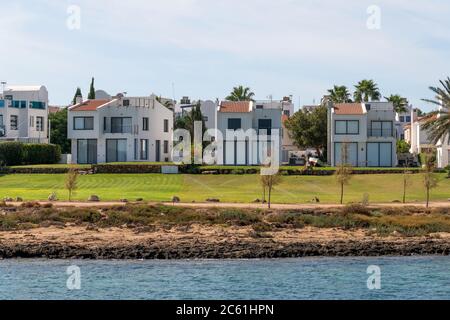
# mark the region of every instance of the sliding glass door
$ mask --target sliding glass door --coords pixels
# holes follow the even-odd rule
[[[106,142],[106,161],[109,162],[126,162],[127,160],[127,140],[125,139],[107,139]]]
[[[93,164],[97,163],[97,140],[95,139],[78,139],[77,142],[77,163],[80,164]]]
[[[389,142],[385,143],[381,143],[375,142],[377,143],[367,143],[367,166],[372,167],[392,167],[392,144]]]

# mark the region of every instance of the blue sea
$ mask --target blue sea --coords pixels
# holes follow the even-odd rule
[[[450,257],[429,257],[309,258],[262,260],[193,260],[159,261],[154,260],[140,261],[115,261],[20,259],[0,260],[0,299],[450,299]],[[368,285],[368,278],[374,275],[372,270],[378,270],[375,275],[379,281],[378,286]]]

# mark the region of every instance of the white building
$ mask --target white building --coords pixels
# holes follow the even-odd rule
[[[171,161],[173,126],[173,111],[158,102],[155,94],[148,97],[125,97],[121,95],[107,99],[102,99],[82,101],[80,96],[76,105],[69,107],[68,120],[68,137],[72,143],[72,162],[81,164],[88,163],[123,162],[137,161],[141,162],[167,162]]]
[[[223,154],[217,158],[217,164],[234,165],[259,165],[269,156],[277,157],[278,163],[281,163],[281,127],[282,108],[269,105],[258,104],[251,101],[241,101],[237,102],[227,101],[222,101],[217,109],[216,118],[217,127],[216,130],[216,139],[223,147]],[[264,141],[268,141],[265,149],[260,142],[261,137],[249,136],[245,134],[252,131],[257,135],[267,133]],[[227,136],[227,132],[232,132],[236,135],[231,139]],[[274,129],[278,130],[278,140],[273,134]]]
[[[399,140],[406,140],[405,129],[410,126],[411,122],[417,119],[417,111],[411,106],[407,106],[407,111],[402,113],[396,114],[396,123],[397,135]]]
[[[48,143],[48,93],[46,87],[42,86],[8,86],[0,97],[0,140],[19,141],[30,143]]]
[[[392,103],[388,102],[371,102],[367,103],[356,103],[330,104],[328,110],[328,162],[333,166],[339,165],[343,160],[347,163],[353,166],[364,167],[393,167],[397,165],[396,144],[395,116],[396,116]]]

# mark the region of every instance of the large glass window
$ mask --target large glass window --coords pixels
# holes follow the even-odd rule
[[[26,109],[27,105],[26,106],[26,101],[15,100],[14,99],[10,105],[11,108]]]
[[[359,121],[357,120],[336,120],[335,123],[335,134],[349,134],[347,135],[354,134],[359,134]]]
[[[95,164],[97,161],[97,140],[95,139],[81,139],[77,140],[77,163],[82,164]]]
[[[18,130],[18,116],[16,115],[11,115],[10,118],[10,130]]]
[[[131,133],[132,131],[132,118],[130,117],[112,117],[111,120],[111,133]]]
[[[106,142],[106,161],[109,162],[126,162],[127,160],[127,140],[125,139],[107,139]]]
[[[369,136],[384,137],[389,137],[393,136],[393,125],[392,121],[372,121],[371,123],[371,127],[369,130]]]
[[[148,144],[148,139],[141,139],[141,160],[148,160],[148,148],[149,142]]]
[[[236,130],[241,129],[241,119],[239,118],[229,118],[228,121],[228,127],[226,127],[230,130]]]
[[[5,106],[5,101],[4,100],[0,100],[0,108],[4,108]]]
[[[334,157],[335,159],[335,165],[345,164],[353,166],[358,166],[358,145],[357,143],[353,143],[349,142],[351,143],[335,143]]]
[[[73,123],[74,130],[93,130],[94,128],[94,117],[73,117],[74,125]]]
[[[46,103],[45,102],[35,101],[31,101],[30,104],[30,108],[35,109],[40,109],[45,110],[46,106]]]

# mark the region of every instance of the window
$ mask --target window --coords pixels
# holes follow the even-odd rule
[[[46,108],[46,104],[44,102],[36,101],[31,101],[30,104],[30,108],[33,109],[38,109],[45,110]]]
[[[256,109],[263,109],[263,105],[256,105]]]
[[[267,135],[271,135],[271,131],[272,123],[271,119],[258,119],[258,132],[261,130],[267,130],[265,131]],[[261,133],[262,135],[262,132]]]
[[[74,123],[73,126],[74,130],[93,130],[94,128],[94,117],[74,117],[73,119]]]
[[[130,117],[112,117],[111,120],[111,125],[110,130],[106,130],[107,133],[131,133],[132,131],[132,118]]]
[[[139,144],[138,139],[134,139],[134,159],[137,160],[139,159]]]
[[[367,165],[370,167],[392,167],[392,143],[367,143]]]
[[[123,106],[129,106],[130,104],[130,100],[126,99],[124,99],[123,102]]]
[[[228,121],[228,129],[231,130],[236,130],[241,129],[241,119],[239,118],[229,118]]]
[[[335,123],[335,134],[339,135],[342,134],[342,135],[349,134],[347,135],[354,134],[359,134],[359,121],[357,120],[336,120]]]
[[[285,110],[284,109],[283,114],[289,117],[290,115],[290,110]]]
[[[169,153],[169,141],[165,140],[164,139],[163,151],[165,154]]]
[[[44,131],[44,118],[39,116],[37,117],[36,118],[36,131]]]
[[[403,123],[404,121],[405,123],[405,117],[404,116],[400,116],[399,119],[399,121]]]
[[[407,123],[411,122],[411,116],[407,116],[405,117],[406,121],[407,122],[409,122]]]
[[[30,116],[30,120],[29,125],[30,127],[34,127],[34,116]]]
[[[203,121],[207,122],[208,120],[208,116],[203,116]]]
[[[144,131],[148,131],[149,129],[149,119],[148,117],[144,117],[143,120],[142,130]]]
[[[97,161],[97,140],[95,139],[81,139],[77,140],[77,163],[82,164],[95,164]]]
[[[26,106],[26,101],[13,100],[11,104],[10,105],[11,108],[26,109],[27,105]]]
[[[13,130],[18,130],[18,116],[16,115],[11,115],[10,120],[10,129]]]
[[[148,160],[148,139],[141,139],[141,155],[140,159],[143,160]]]
[[[106,161],[109,162],[126,162],[127,160],[127,140],[125,139],[107,139],[106,142]]]
[[[166,119],[164,119],[164,132],[169,132],[169,121]]]
[[[392,121],[372,121],[371,125],[373,126],[369,129],[369,136],[382,137],[389,137],[393,136],[393,126]]]
[[[5,106],[5,101],[4,100],[0,100],[0,108],[4,108]]]

